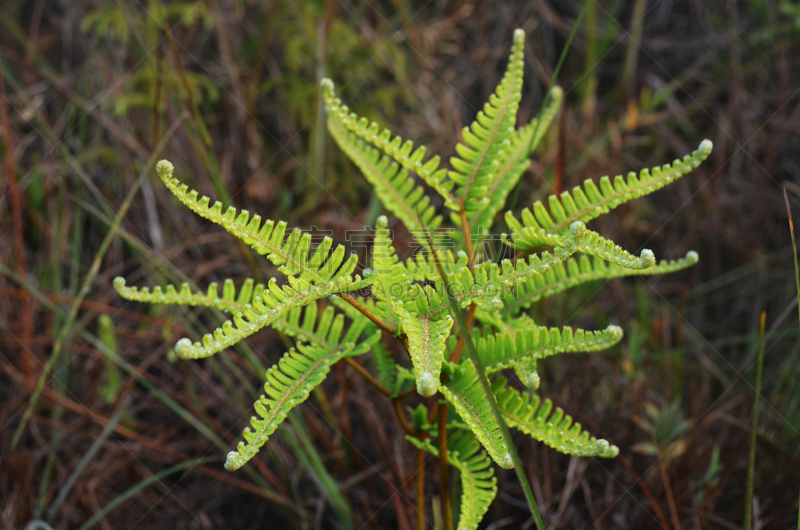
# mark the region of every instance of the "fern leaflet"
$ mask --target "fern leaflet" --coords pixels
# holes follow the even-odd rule
[[[449,314],[437,320],[432,319],[429,315],[422,311],[418,314],[414,314],[405,308],[403,302],[396,302],[394,306],[395,313],[399,315],[403,330],[408,337],[409,352],[414,369],[418,393],[425,397],[433,396],[437,391],[442,364],[444,360],[445,343],[452,327],[453,319]],[[427,298],[420,287],[417,298]],[[426,307],[426,312],[430,314],[430,308]]]
[[[250,421],[252,428],[244,428],[243,435],[247,443],[240,441],[236,451],[229,452],[225,465],[227,470],[236,470],[252,458],[284,419],[292,408],[306,400],[312,389],[322,382],[333,364],[345,357],[362,354],[369,350],[374,342],[380,338],[380,334],[376,333],[356,347],[352,342],[333,348],[316,345],[297,344],[297,349],[290,350],[278,363],[266,372],[265,393],[253,404],[260,418],[253,416]]]
[[[509,425],[515,427],[552,448],[566,454],[588,457],[593,456],[609,458],[615,458],[619,451],[618,446],[610,445],[608,441],[591,437],[588,432],[582,430],[580,423],[573,423],[573,419],[560,408],[553,411],[553,404],[548,398],[543,401],[535,394],[521,394],[511,387],[507,386],[505,378],[498,378],[493,387],[501,413]]]
[[[517,184],[521,176],[530,166],[530,156],[546,133],[560,105],[563,95],[563,90],[555,85],[551,90],[549,103],[542,113],[541,119],[534,119],[527,125],[514,131],[509,140],[509,146],[502,161],[487,190],[486,195],[488,202],[484,208],[472,214],[469,219],[470,234],[487,233],[491,227],[496,214],[502,209],[509,193]],[[460,220],[453,221],[458,224]]]
[[[505,331],[483,337],[476,341],[476,351],[488,375],[503,369],[512,367],[525,360],[537,360],[565,352],[586,352],[606,349],[616,344],[622,339],[623,333],[621,328],[613,325],[601,331],[586,331],[582,329],[573,330],[569,326],[561,329],[534,325],[528,329],[515,332]]]
[[[357,255],[353,253],[343,264],[345,249],[340,245],[331,253],[332,240],[328,237],[324,238],[311,257],[307,256],[311,250],[311,236],[296,229],[285,239],[286,223],[282,221],[276,223],[269,219],[262,224],[260,215],[250,216],[246,209],[238,213],[234,207],[230,207],[223,213],[223,204],[218,201],[209,207],[210,198],[204,196],[198,199],[198,192],[189,188],[173,177],[173,164],[163,159],[157,165],[157,172],[164,183],[181,202],[202,217],[218,224],[253,248],[260,254],[264,254],[290,278],[299,274],[303,279],[323,287],[350,277],[357,264]]]
[[[321,81],[321,91],[327,108],[329,121],[334,119],[346,129],[365,142],[372,144],[389,157],[393,158],[404,169],[414,172],[443,197],[449,208],[458,209],[456,202],[450,191],[453,183],[445,180],[446,170],[440,168],[440,157],[436,155],[423,164],[426,148],[422,146],[414,150],[414,144],[409,140],[404,140],[399,136],[392,137],[392,132],[385,128],[379,133],[379,125],[375,122],[369,123],[367,119],[356,115],[334,95],[334,86],[331,80],[326,78]]]
[[[518,106],[521,95],[524,60],[523,56],[525,32],[518,28],[514,33],[514,40],[507,70],[499,85],[473,123],[462,130],[463,143],[459,142],[456,146],[457,156],[450,159],[453,170],[448,172],[448,177],[459,186],[456,194],[459,207],[469,212],[480,210],[489,202],[486,196],[488,188],[497,172],[510,144],[509,139],[513,134]]]
[[[590,180],[585,180],[583,190],[577,185],[571,192],[565,191],[560,196],[552,195],[548,198],[549,212],[539,200],[533,205],[537,224],[527,224],[540,227],[550,233],[562,233],[575,221],[587,222],[630,200],[649,194],[685,175],[698,166],[711,152],[713,145],[711,141],[707,139],[702,141],[697,150],[680,160],[676,159],[673,163],[654,168],[649,171],[645,169],[640,172],[638,179],[634,172],[629,173],[626,181],[620,174],[614,178],[613,184],[607,176],[600,179],[600,189]]]
[[[480,382],[474,365],[471,360],[465,359],[454,371],[449,380],[440,384],[439,389],[449,402],[453,404],[458,413],[495,462],[500,466],[507,469],[513,468],[513,463],[488,400],[494,399],[494,395],[487,396]]]
[[[448,463],[460,471],[462,496],[457,530],[475,530],[479,524],[497,493],[497,481],[489,458],[480,450],[481,446],[469,432],[460,431],[450,437],[447,441],[447,455]],[[406,439],[419,449],[424,450],[435,456],[439,454],[438,449],[427,439],[423,441],[407,435]]]
[[[680,271],[697,263],[699,258],[696,252],[690,250],[684,258],[670,261],[665,260],[645,269],[633,269],[614,264],[607,264],[600,258],[591,258],[583,254],[578,259],[570,258],[564,263],[558,264],[548,270],[543,274],[534,276],[519,286],[515,296],[506,298],[502,314],[506,315],[513,314],[523,308],[528,308],[535,302],[587,282],[618,277],[663,274]]]
[[[329,119],[328,129],[334,139],[340,147],[359,168],[367,179],[373,186],[377,195],[387,209],[393,212],[408,228],[417,241],[426,249],[430,248],[426,234],[441,223],[441,216],[435,216],[435,209],[421,186],[416,186],[413,178],[408,175],[408,170],[400,168],[398,164],[386,156],[382,156],[379,150],[369,145],[348,130],[335,119]]]

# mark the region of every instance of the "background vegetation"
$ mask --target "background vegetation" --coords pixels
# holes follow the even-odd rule
[[[60,528],[77,528],[88,522],[103,528],[412,528],[415,517],[413,448],[404,441],[390,406],[343,364],[272,439],[266,452],[244,471],[227,474],[221,464],[248,419],[261,374],[286,351],[285,339],[272,330],[255,336],[235,351],[201,362],[175,361],[174,339],[220,323],[221,314],[127,303],[111,290],[111,278],[121,274],[136,286],[186,280],[200,287],[230,276],[272,276],[267,262],[177,204],[154,175],[153,160],[169,157],[181,179],[213,196],[304,228],[331,229],[337,243],[372,223],[381,210],[366,183],[324,131],[317,81],[329,75],[355,110],[444,156],[501,77],[514,27],[527,30],[526,77],[520,123],[532,117],[583,2],[290,1],[208,0],[185,2],[86,0],[5,0],[0,10],[0,342],[0,527],[22,528],[35,517]],[[660,164],[689,152],[705,137],[716,145],[709,161],[676,184],[603,218],[598,230],[635,253],[646,245],[660,258],[677,258],[694,248],[702,261],[689,271],[666,277],[614,280],[533,309],[538,322],[596,328],[619,322],[627,334],[620,348],[599,354],[566,357],[543,364],[542,390],[588,428],[621,448],[618,460],[573,460],[527,440],[519,446],[549,528],[737,528],[743,525],[760,312],[767,311],[766,342],[757,437],[753,507],[756,525],[781,528],[797,525],[800,454],[800,368],[794,267],[782,187],[797,214],[800,194],[800,5],[790,0],[599,0],[591,3],[557,82],[567,91],[562,112],[512,201],[517,208],[588,179]],[[484,520],[485,528],[530,528],[531,522],[512,471],[499,473],[499,496]],[[435,500],[438,486],[430,480],[427,493]],[[432,528],[437,516],[429,503],[427,517]]]

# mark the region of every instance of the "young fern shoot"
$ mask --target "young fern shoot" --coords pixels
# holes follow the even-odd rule
[[[712,143],[704,139],[694,152],[661,167],[583,184],[504,217],[510,232],[502,237],[517,253],[513,259],[491,261],[473,247],[474,233],[488,234],[511,191],[530,164],[530,158],[557,113],[564,93],[557,86],[551,90],[548,105],[532,122],[516,128],[516,115],[522,91],[524,31],[516,30],[505,75],[473,123],[465,129],[447,168],[438,156],[427,157],[427,149],[353,113],[336,95],[333,82],[325,78],[321,84],[330,135],[374,188],[384,207],[404,224],[422,251],[403,261],[394,250],[388,217],[381,216],[376,224],[372,261],[362,277],[355,273],[358,259],[328,237],[313,249],[310,235],[277,222],[212,202],[173,177],[174,166],[166,160],[156,165],[159,177],[178,200],[199,215],[223,227],[278,266],[285,279],[272,278],[265,286],[248,279],[238,289],[227,279],[220,297],[215,283],[205,292],[195,292],[187,285],[136,289],[116,277],[114,286],[125,299],[165,304],[212,307],[233,313],[228,321],[196,342],[184,337],[175,344],[178,357],[196,359],[214,354],[271,325],[297,340],[296,346],[265,374],[264,394],[254,403],[255,413],[236,450],[229,453],[225,467],[234,471],[253,458],[288,414],[322,382],[335,363],[358,356],[375,355],[375,374],[358,365],[361,375],[395,402],[415,391],[426,398],[438,395],[450,404],[448,424],[457,430],[445,440],[432,440],[443,433],[424,421],[407,437],[416,448],[444,457],[460,472],[462,483],[459,529],[475,529],[498,491],[491,462],[507,469],[514,466],[489,400],[495,401],[505,424],[565,454],[611,458],[618,454],[617,446],[593,437],[560,408],[530,392],[539,386],[538,363],[553,355],[568,352],[591,352],[610,348],[622,340],[623,330],[615,325],[599,331],[539,326],[525,313],[532,304],[586,282],[633,275],[659,274],[683,270],[699,261],[694,251],[679,260],[658,262],[647,248],[637,257],[588,228],[585,224],[626,202],[654,192],[690,172],[710,154]],[[488,396],[479,382],[478,366],[461,353],[464,337],[459,338],[450,299],[467,315],[479,362],[492,383]],[[457,251],[440,248],[434,235],[449,218],[460,231]],[[394,361],[381,338],[397,341],[408,354],[404,364]],[[509,386],[501,371],[511,368],[530,390],[522,393]],[[449,286],[436,270],[440,265],[447,272]]]

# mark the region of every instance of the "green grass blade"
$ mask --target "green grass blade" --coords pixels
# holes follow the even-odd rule
[[[146,488],[165,477],[188,468],[192,468],[209,462],[216,461],[219,457],[204,457],[187,461],[168,468],[145,479],[127,490],[105,506],[96,514],[80,527],[79,530],[88,530],[101,520],[112,511],[127,500]]]
[[[746,490],[744,530],[751,530],[752,526],[752,513],[755,459],[759,405],[761,394],[765,335],[766,312],[762,311],[760,315],[759,334],[759,346],[755,385],[755,394],[753,414],[750,435],[750,448],[748,462]]]
[[[106,440],[122,417],[123,414],[127,409],[123,406],[109,421],[87,451],[83,456],[62,487],[61,487],[57,496],[47,511],[47,522],[52,524],[62,503],[67,497],[87,465]]]

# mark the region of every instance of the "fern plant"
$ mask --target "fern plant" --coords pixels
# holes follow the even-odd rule
[[[538,118],[517,129],[516,114],[522,89],[524,32],[516,30],[505,76],[471,125],[465,128],[447,169],[438,156],[426,157],[426,149],[354,114],[336,97],[333,83],[326,78],[321,84],[330,135],[369,181],[386,209],[406,226],[421,251],[403,261],[394,249],[387,216],[378,218],[370,266],[356,275],[358,258],[327,238],[314,248],[309,234],[277,222],[212,202],[173,177],[173,165],[167,161],[157,163],[158,176],[179,201],[204,218],[217,223],[278,266],[285,280],[271,279],[266,286],[247,280],[238,289],[227,279],[220,294],[215,283],[205,292],[193,292],[188,285],[136,289],[115,278],[114,286],[125,299],[167,304],[213,307],[233,314],[225,324],[197,341],[181,338],[174,349],[181,358],[198,359],[218,352],[270,325],[295,338],[298,344],[265,374],[264,395],[254,403],[255,413],[236,450],[230,452],[224,467],[234,471],[254,457],[294,406],[303,402],[337,362],[345,360],[390,400],[400,401],[414,393],[440,401],[422,400],[432,411],[414,415],[413,425],[399,418],[416,450],[430,452],[460,471],[463,492],[458,528],[476,529],[497,491],[491,462],[508,469],[519,459],[504,432],[509,426],[565,454],[610,458],[619,454],[617,446],[593,437],[560,408],[532,393],[539,386],[538,362],[559,353],[605,350],[622,340],[622,330],[615,325],[599,331],[538,326],[526,313],[531,304],[584,283],[624,276],[672,273],[698,262],[694,251],[679,260],[657,262],[652,252],[644,249],[637,257],[588,228],[586,223],[626,202],[655,191],[696,168],[711,152],[711,142],[705,139],[695,152],[664,166],[585,184],[503,217],[510,231],[502,239],[517,254],[496,263],[475,247],[475,234],[489,233],[508,196],[530,164],[530,157],[556,114],[564,92],[555,86]],[[460,231],[457,249],[443,248],[435,236],[449,218]],[[511,369],[527,389],[522,392],[506,382]],[[447,506],[449,480],[444,466],[440,486]],[[407,354],[402,361],[391,355],[392,339]],[[363,364],[357,357],[374,355],[374,363]],[[452,523],[449,509],[445,511],[446,523]]]

